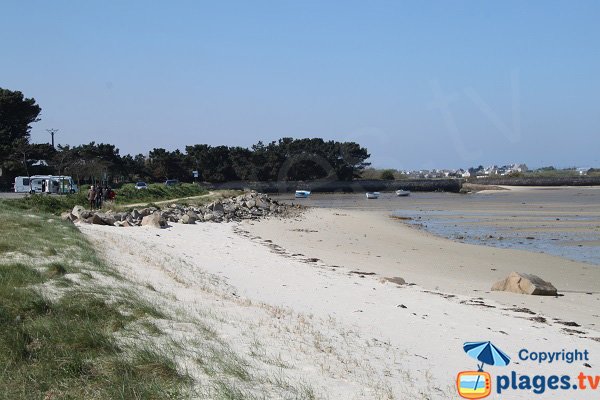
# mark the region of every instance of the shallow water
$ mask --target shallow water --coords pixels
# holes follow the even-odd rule
[[[314,194],[308,199],[296,199],[289,195],[280,195],[280,199],[292,203],[318,207],[383,211],[396,216],[407,218],[404,222],[417,226],[437,235],[458,241],[504,248],[515,248],[560,256],[568,259],[600,265],[600,187],[560,188],[534,188],[523,190],[462,195],[449,193],[412,193],[410,197],[398,197],[393,193],[383,193],[379,199],[367,200],[364,193],[342,194]]]

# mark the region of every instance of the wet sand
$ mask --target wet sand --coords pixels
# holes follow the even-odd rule
[[[440,236],[459,241],[496,247],[520,249],[560,256],[572,260],[600,265],[600,254],[597,250],[600,239],[600,187],[568,187],[542,188],[506,187],[501,191],[493,190],[465,195],[446,193],[414,193],[408,198],[398,198],[392,193],[384,193],[378,200],[367,200],[363,194],[316,194],[305,200],[297,200],[287,196],[280,196],[286,201],[322,208],[334,208],[382,212],[408,218],[406,222]]]
[[[409,198],[396,198],[391,194],[384,194],[383,201],[370,201],[356,195],[318,195],[306,203],[321,207],[312,209],[299,220],[271,220],[251,224],[249,230],[253,234],[272,241],[289,251],[317,258],[329,265],[339,265],[351,270],[373,272],[383,276],[399,276],[424,288],[454,294],[477,296],[492,299],[508,306],[526,307],[551,319],[569,319],[595,330],[600,322],[600,266],[533,251],[477,245],[458,240],[451,240],[432,234],[421,228],[390,217],[401,204],[406,213],[453,212],[459,218],[462,213],[493,214],[497,217],[481,222],[489,225],[509,223],[513,233],[525,228],[528,237],[543,237],[542,230],[551,231],[553,235],[573,229],[573,222],[564,220],[584,217],[593,219],[600,217],[600,188],[579,188],[531,189],[519,188],[514,191],[496,191],[492,194],[459,195],[443,193],[414,194]],[[564,296],[557,298],[517,295],[490,291],[492,284],[508,275],[512,271],[535,274],[553,283]],[[575,228],[578,233],[582,231],[598,238],[596,223],[586,221]],[[589,251],[597,252],[597,242],[589,241],[581,245]],[[557,241],[556,246],[565,246],[564,241]],[[339,205],[341,209],[326,208]]]

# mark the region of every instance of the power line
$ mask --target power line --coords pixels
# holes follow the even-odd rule
[[[46,129],[46,131],[50,133],[52,138],[51,143],[53,148],[55,147],[54,136],[59,130],[57,129]]]

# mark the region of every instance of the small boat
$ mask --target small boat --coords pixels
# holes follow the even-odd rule
[[[369,199],[377,199],[380,195],[380,193],[378,192],[367,192],[366,194],[366,198]]]
[[[311,192],[312,191],[304,190],[296,190],[295,193],[295,197],[298,198],[307,198],[310,196]]]
[[[410,195],[410,191],[406,190],[405,190],[400,189],[395,192],[397,196],[401,197],[405,197]]]

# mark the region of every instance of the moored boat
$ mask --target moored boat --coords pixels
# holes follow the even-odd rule
[[[298,198],[307,198],[310,196],[311,192],[307,190],[296,190],[295,193],[295,197]]]

